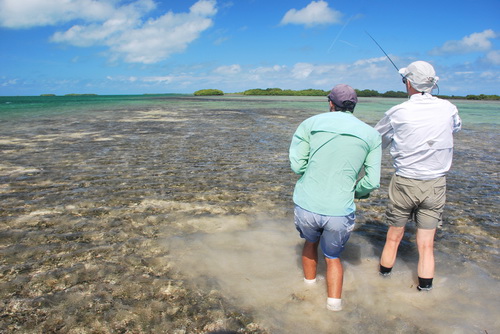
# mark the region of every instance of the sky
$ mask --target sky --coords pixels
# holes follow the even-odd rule
[[[377,41],[399,69],[417,60],[425,60],[433,65],[439,78],[439,94],[464,96],[471,94],[500,94],[500,0],[450,0],[407,2],[388,0],[383,1],[235,0],[0,0],[0,96],[85,93],[104,95],[111,94],[138,94],[191,93],[201,89],[219,89],[226,93],[234,93],[256,88],[277,88],[298,90],[310,88],[328,90],[337,84],[344,83],[361,90],[372,89],[380,92],[404,90],[400,75],[368,33]]]

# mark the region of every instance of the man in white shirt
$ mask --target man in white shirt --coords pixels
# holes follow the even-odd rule
[[[448,101],[432,96],[431,93],[438,80],[432,65],[423,61],[416,61],[400,71],[410,99],[388,110],[375,127],[382,136],[382,148],[389,146],[394,161],[395,173],[392,178],[389,188],[389,202],[386,213],[389,228],[380,261],[380,275],[389,276],[396,260],[397,250],[404,233],[405,226],[409,219],[415,220],[417,230],[416,240],[419,254],[418,269],[418,291],[431,290],[434,273],[434,238],[437,227],[441,222],[446,195],[446,174],[451,167],[453,151],[453,134],[461,129],[461,121],[456,107]]]

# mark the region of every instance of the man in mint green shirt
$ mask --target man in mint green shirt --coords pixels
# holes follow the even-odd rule
[[[295,205],[295,225],[305,242],[302,254],[302,262],[305,282],[310,284],[315,283],[318,259],[318,245],[320,244],[326,260],[327,268],[326,278],[328,294],[327,305],[328,310],[338,311],[342,310],[341,299],[343,276],[343,268],[339,257],[354,227],[355,209],[354,198],[367,198],[371,192],[379,187],[381,160],[381,136],[376,130],[356,118],[353,114],[357,99],[356,91],[347,85],[341,84],[334,87],[328,96],[330,108],[330,112],[319,114],[309,118],[302,122],[294,134],[289,151],[289,156],[292,170],[301,176],[296,184],[293,197]]]

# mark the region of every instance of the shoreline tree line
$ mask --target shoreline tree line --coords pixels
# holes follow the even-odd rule
[[[266,96],[327,96],[330,91],[328,91],[317,89],[292,90],[288,89],[272,88],[263,89],[257,88],[255,89],[251,89],[238,93],[231,93],[231,95],[239,94],[237,95]],[[407,98],[407,93],[402,91],[388,91],[384,93],[380,93],[377,91],[368,89],[362,90],[354,89],[359,97],[380,97],[403,98]],[[479,95],[456,96],[454,95],[435,95],[442,98],[449,99],[485,100],[500,100],[500,95],[489,95],[481,94]],[[204,89],[194,92],[194,96],[209,96],[226,95],[223,91],[216,89]]]

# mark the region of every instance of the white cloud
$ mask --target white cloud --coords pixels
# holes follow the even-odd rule
[[[150,0],[139,0],[139,1],[115,8],[105,19],[100,22],[92,23],[88,23],[81,25],[75,25],[63,32],[56,32],[51,39],[53,42],[66,43],[76,46],[85,47],[96,45],[106,45],[111,46],[118,41],[112,39],[125,34],[138,28],[143,24],[141,18],[154,8],[154,3]]]
[[[389,60],[385,56],[380,58],[374,58],[362,60],[355,62],[350,70],[352,75],[357,75],[366,79],[367,80],[374,80],[391,77],[396,78],[400,77],[395,69],[391,64]]]
[[[214,72],[214,73],[226,75],[232,75],[240,73],[242,69],[241,70],[241,66],[237,64],[232,64],[234,65],[222,66],[221,66],[215,69]]]
[[[241,92],[253,88],[267,88],[274,87],[297,90],[311,88],[327,90],[340,83],[346,83],[357,89],[371,89],[383,92],[390,90],[404,91],[404,86],[401,82],[399,75],[385,57],[359,59],[353,63],[327,63],[323,64],[300,62],[288,65],[282,64],[277,64],[266,66],[254,66],[242,64],[231,64],[215,67],[211,71],[207,69],[205,63],[201,72],[199,66],[193,64],[190,68],[173,69],[173,72],[161,73],[154,77],[138,76],[134,82],[128,77],[116,78],[116,82],[125,88],[133,83],[135,87],[139,86],[144,90],[166,92],[193,92],[203,87],[210,87],[220,89],[226,93]],[[441,67],[439,75],[442,79],[441,93],[446,94],[450,93],[462,95],[481,93],[495,93],[492,88],[484,89],[484,83],[488,82],[493,88],[498,86],[498,74],[492,69],[487,72],[474,69],[469,66],[462,66],[458,68]],[[457,81],[471,83],[469,88],[464,92],[454,88],[453,83]],[[395,57],[395,61],[406,64],[414,59],[399,59]]]
[[[488,63],[495,65],[500,65],[500,50],[494,50],[487,53],[485,59]]]
[[[188,14],[176,14],[168,13],[156,20],[150,20],[143,25],[135,29],[126,30],[115,38],[110,38],[107,42],[110,47],[112,52],[118,55],[123,55],[126,62],[154,63],[158,62],[168,57],[173,53],[178,53],[184,51],[190,43],[197,39],[202,32],[210,27],[213,23],[211,19],[200,15],[199,11],[192,11]],[[202,0],[201,2],[209,2]]]
[[[70,1],[64,0],[53,0],[49,1],[43,0],[0,0],[0,26],[11,28],[28,28],[38,26],[47,26],[67,22],[76,19],[83,19],[89,21],[100,21],[104,20],[112,14],[115,9],[114,0],[99,0],[101,1],[87,0]],[[154,2],[151,0],[140,0],[144,7],[154,7]]]
[[[214,42],[214,45],[220,45],[227,41],[228,40],[230,39],[227,37],[219,37],[221,38],[217,38]]]
[[[365,59],[361,59],[356,61],[353,65],[358,66],[362,66],[368,64],[379,63],[387,60],[388,59],[384,56],[380,57]]]
[[[271,66],[261,66],[254,68],[248,69],[248,74],[245,79],[249,82],[261,82],[261,80],[265,80],[268,85],[275,86],[274,84],[275,80],[279,79],[288,75],[288,69],[286,65],[275,65]]]
[[[254,73],[259,74],[278,72],[282,71],[286,69],[286,66],[282,65],[275,65],[271,67],[259,67],[250,70],[250,73]]]
[[[349,65],[341,64],[335,64],[319,65],[308,63],[296,63],[291,70],[291,76],[295,79],[301,80],[306,79],[310,79],[319,80],[325,77],[330,78],[341,77],[343,73],[347,72]]]
[[[176,78],[172,76],[156,76],[154,77],[146,77],[141,80],[145,82],[162,83],[169,83],[171,82]]]
[[[133,76],[125,77],[127,76],[106,76],[106,79],[110,81],[125,82],[132,82],[132,83],[137,81],[138,79],[137,77]]]
[[[190,7],[190,12],[177,14],[169,12],[156,19],[149,19],[143,23],[142,17],[145,13],[139,3],[134,3],[122,7],[102,24],[92,24],[84,26],[77,25],[64,32],[56,33],[51,40],[55,42],[63,42],[78,46],[104,45],[109,47],[112,60],[123,59],[127,62],[149,64],[156,63],[167,58],[172,54],[182,52],[187,48],[188,44],[197,39],[202,32],[212,26],[213,22],[209,16],[214,15],[217,11],[215,7],[215,0],[200,0]]]
[[[340,12],[335,10],[328,7],[328,2],[321,0],[319,1],[313,1],[308,5],[304,8],[299,10],[295,9],[290,9],[281,20],[281,25],[292,24],[305,25],[306,27],[310,27],[320,25],[324,25],[340,23],[342,15]]]
[[[0,80],[0,86],[2,87],[6,87],[16,85],[18,83],[19,79],[11,79],[1,82]],[[4,79],[3,77],[2,79]]]
[[[298,63],[293,66],[292,72],[292,76],[297,79],[305,79],[309,77],[314,70],[314,66],[313,64],[305,63]]]
[[[147,18],[146,15],[156,8],[153,0],[139,0],[118,6],[119,0],[54,0],[50,1],[42,0],[0,0],[0,25],[13,28],[53,25],[78,19],[83,20],[82,24],[75,25],[65,31],[56,32],[51,38],[52,42],[68,44],[81,47],[100,46],[107,47],[110,58],[114,61],[122,59],[126,62],[150,64],[158,62],[167,58],[172,54],[182,52],[207,29],[213,25],[212,17],[217,13],[216,0],[199,0],[191,6],[188,13],[174,13],[170,11],[157,18]]]
[[[190,10],[193,14],[201,16],[211,16],[215,15],[217,11],[215,7],[215,1],[210,1],[204,0],[206,1],[199,1],[192,6],[191,6]]]
[[[481,32],[473,33],[465,37],[458,41],[454,40],[449,41],[445,42],[443,46],[434,49],[430,51],[430,55],[462,54],[467,53],[489,51],[492,47],[492,42],[489,40],[500,37],[497,33],[490,29]]]
[[[494,80],[498,81],[498,74],[499,73],[488,71],[480,74],[480,78],[487,79],[496,79]]]

